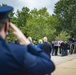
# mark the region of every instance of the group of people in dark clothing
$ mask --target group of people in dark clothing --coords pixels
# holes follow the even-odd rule
[[[47,38],[48,37],[44,37],[43,39],[43,43],[42,40],[41,41],[40,39],[41,43],[39,42],[37,46],[39,48],[40,48],[45,52],[51,57],[52,56],[50,55],[55,56],[59,55],[64,56],[68,55],[68,49],[69,51],[68,47],[69,49],[69,43],[66,41],[52,41],[52,43],[48,43]]]
[[[68,43],[65,41],[53,41],[52,44],[52,55],[58,56],[56,55],[61,54],[61,56],[64,56],[68,54],[67,50],[68,48]]]
[[[70,54],[70,49],[71,50],[71,54],[74,52],[76,53],[76,48],[75,51],[72,50],[70,48],[70,45],[71,43],[74,49],[74,44],[76,41],[73,37],[69,38],[69,41],[68,42],[64,40],[63,41],[59,41],[55,40],[57,41],[52,41],[51,43],[49,42],[47,37],[44,37],[43,40],[40,39],[38,44],[35,46],[41,49],[51,57],[51,55],[54,56],[60,55],[63,56],[68,56],[66,55]]]
[[[65,56],[69,54],[68,53],[72,54],[73,52],[76,53],[76,41],[73,36],[71,37],[70,37],[68,42],[66,41],[58,41],[60,42],[56,41],[52,41],[52,55],[56,55],[61,54],[61,56]]]

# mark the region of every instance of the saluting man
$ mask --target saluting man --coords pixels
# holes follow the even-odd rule
[[[30,43],[30,42],[24,35],[13,23],[9,22],[9,18],[8,13],[13,10],[13,7],[9,6],[0,6],[0,75],[44,75],[48,73],[50,73],[54,71],[55,67],[54,63],[51,61],[49,56],[41,50],[42,49],[37,48]],[[5,42],[6,33],[8,32],[9,28],[11,28],[12,29],[15,36],[17,37],[18,41],[21,44],[13,43],[9,43]]]

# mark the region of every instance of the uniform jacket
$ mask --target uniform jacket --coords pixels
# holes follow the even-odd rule
[[[0,75],[45,75],[46,73],[50,73],[54,71],[55,67],[55,66],[51,60],[50,59],[48,55],[44,53],[41,49],[35,47],[31,44],[28,45],[28,46],[12,43],[6,43],[4,39],[0,36]]]

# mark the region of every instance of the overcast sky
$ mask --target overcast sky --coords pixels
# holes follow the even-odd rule
[[[48,12],[51,14],[53,14],[55,3],[59,1],[60,0],[0,0],[0,6],[2,3],[5,4],[13,6],[15,11],[18,9],[21,10],[23,6],[26,7],[26,6],[30,9],[34,9],[35,8],[40,9],[44,7],[46,7]]]

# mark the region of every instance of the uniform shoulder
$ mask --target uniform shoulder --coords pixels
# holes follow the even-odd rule
[[[7,43],[8,48],[13,52],[15,52],[16,54],[16,52],[20,54],[22,53],[26,53],[25,52],[27,49],[27,47],[23,45],[12,43]]]

